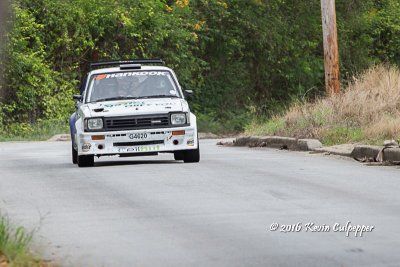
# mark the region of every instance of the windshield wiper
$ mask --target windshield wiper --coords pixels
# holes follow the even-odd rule
[[[118,97],[114,97],[99,99],[96,100],[91,102],[91,103],[96,102],[110,101],[117,100],[125,100],[134,99],[138,99],[138,97],[131,97],[133,96],[129,97],[119,96]]]
[[[174,95],[150,95],[152,96],[147,96],[137,97],[140,99],[155,98],[179,98],[178,96]]]

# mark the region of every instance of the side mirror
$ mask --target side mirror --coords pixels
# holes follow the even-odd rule
[[[82,99],[82,95],[74,95],[73,98],[76,102],[75,103],[75,108],[78,109],[78,108],[81,103]]]
[[[193,98],[194,94],[195,93],[191,90],[184,90],[184,94],[185,98],[189,100]]]

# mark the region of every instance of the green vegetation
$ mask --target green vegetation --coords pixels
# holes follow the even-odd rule
[[[32,238],[32,233],[28,233],[23,227],[13,228],[6,217],[3,217],[0,213],[0,266],[28,266],[35,267],[44,266],[43,262],[36,260],[28,250],[28,245]]]
[[[98,60],[144,58],[163,58],[168,66],[176,70],[183,87],[196,91],[191,106],[199,118],[200,129],[216,132],[238,132],[249,126],[249,122],[270,118],[283,113],[291,104],[315,99],[324,95],[323,52],[320,1],[274,0],[269,1],[201,0],[13,0],[12,25],[3,57],[4,84],[0,91],[0,136],[12,136],[12,129],[34,129],[41,126],[26,126],[54,119],[66,124],[69,116],[74,110],[73,94],[78,92],[79,81],[88,70],[89,62]],[[400,3],[396,0],[336,0],[342,80],[345,86],[357,75],[375,64],[386,63],[400,66]],[[300,128],[307,128],[311,125],[324,123],[327,110],[322,109],[296,122]],[[349,128],[345,120],[339,128],[330,130],[329,139],[334,140],[335,133],[357,139],[360,134],[351,134],[341,128]],[[274,119],[262,127],[278,130],[286,125]],[[30,136],[24,132],[19,136]]]
[[[382,145],[384,140],[400,140],[400,71],[397,67],[376,66],[364,72],[360,77],[353,80],[341,95],[322,98],[312,102],[297,103],[291,106],[287,112],[262,123],[255,123],[247,127],[246,133],[250,135],[275,135],[294,136],[300,138],[317,138],[327,145],[359,142]]]
[[[363,141],[362,129],[360,128],[339,127],[341,126],[337,127],[334,127],[326,130],[326,131],[322,137],[321,141],[325,144],[327,145],[331,145],[347,143],[352,143],[356,142]],[[366,143],[370,143],[370,141],[365,139]],[[381,146],[383,143],[382,141]]]
[[[10,124],[3,128],[5,130],[0,133],[0,142],[9,141],[43,141],[47,140],[56,134],[65,133],[69,132],[68,124],[63,121],[52,119],[48,120],[38,120],[35,124],[23,123],[14,123]]]

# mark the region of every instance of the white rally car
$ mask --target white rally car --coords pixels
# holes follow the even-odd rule
[[[77,109],[70,119],[70,125],[72,145],[72,162],[81,167],[94,166],[94,157],[118,155],[121,157],[130,156],[157,155],[159,153],[173,153],[175,160],[182,160],[186,162],[199,162],[200,159],[196,120],[195,114],[191,113],[185,97],[192,93],[186,90],[184,95],[174,72],[169,68],[162,66],[162,60],[130,60],[95,63],[91,65],[97,69],[90,71],[81,86],[81,95],[73,96],[77,103]]]

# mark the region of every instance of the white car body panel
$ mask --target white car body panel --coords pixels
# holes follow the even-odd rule
[[[198,142],[196,116],[190,112],[189,106],[187,102],[184,98],[157,98],[126,100],[95,102],[97,103],[85,103],[88,93],[85,89],[84,99],[83,103],[78,107],[77,114],[77,119],[75,125],[76,129],[76,133],[74,137],[74,145],[78,152],[78,155],[93,155],[97,156],[152,153],[163,152],[171,152],[183,150],[190,150],[198,148]],[[104,124],[107,119],[122,117],[137,116],[147,116],[172,114],[170,113],[188,113],[190,118],[188,125],[173,127],[172,125],[159,127],[153,126],[147,129],[137,129],[131,130],[127,129],[91,131],[85,131],[84,123],[85,119],[92,118],[104,118]],[[141,71],[147,71],[156,70],[169,71],[174,78],[179,95],[184,96],[175,74],[171,69],[165,67],[155,66],[142,66]],[[89,75],[88,82],[92,75],[107,73],[121,72],[120,68],[105,68],[92,71]],[[104,136],[104,140],[92,140],[94,135],[94,139],[99,136]]]

